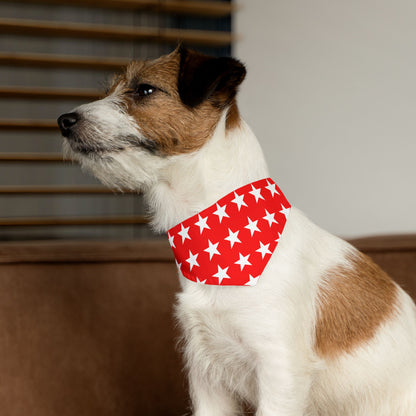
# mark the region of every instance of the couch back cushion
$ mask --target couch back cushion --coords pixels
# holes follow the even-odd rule
[[[164,240],[143,242],[60,242],[0,243],[0,409],[9,416],[117,416],[178,416],[188,413],[187,389],[178,346],[179,335],[173,318],[174,294],[179,290],[175,264],[168,243]],[[368,253],[410,292],[416,297],[416,235],[412,238],[399,240],[392,237],[375,240],[357,240],[353,242]]]

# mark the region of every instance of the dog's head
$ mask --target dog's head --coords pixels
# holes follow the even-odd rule
[[[235,96],[239,85],[245,77],[245,67],[238,61],[231,58],[214,58],[180,47],[170,54],[151,61],[133,61],[122,74],[116,77],[107,94],[103,99],[78,107],[71,112],[60,116],[57,122],[65,139],[64,146],[66,152],[108,185],[123,188],[135,188],[147,185],[154,169],[170,157],[194,152],[201,148],[211,137],[223,113],[227,110],[227,128],[233,128],[238,122],[238,112],[235,102]]]

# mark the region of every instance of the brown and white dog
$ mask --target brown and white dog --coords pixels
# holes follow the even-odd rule
[[[182,291],[178,296],[177,315],[184,333],[186,366],[188,371],[194,416],[229,416],[239,414],[241,401],[248,402],[256,409],[256,416],[413,416],[416,412],[416,308],[408,295],[371,261],[348,244],[317,227],[296,209],[292,208],[282,237],[257,285],[252,287],[222,287],[197,284],[179,275]],[[181,47],[172,53],[152,61],[132,62],[114,82],[105,98],[78,108],[58,118],[66,152],[110,187],[142,191],[151,213],[153,227],[159,231],[165,231],[212,204],[224,195],[244,185],[269,176],[263,155],[255,136],[239,115],[235,99],[238,87],[245,77],[245,66],[231,58],[212,58]]]

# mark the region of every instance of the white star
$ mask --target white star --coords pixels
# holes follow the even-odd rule
[[[278,224],[274,217],[275,215],[274,213],[270,213],[266,210],[265,209],[266,214],[267,215],[262,218],[266,220],[267,220],[269,224],[269,227],[271,227],[272,223],[274,223]]]
[[[253,236],[254,232],[258,231],[259,232],[260,232],[259,227],[258,229],[257,224],[258,220],[253,221],[248,217],[247,216],[248,222],[249,220],[248,225],[245,226],[245,228],[249,229],[251,233],[251,236]]]
[[[206,278],[204,281],[199,280],[199,278],[196,278],[196,282],[201,284],[205,284],[207,280]]]
[[[279,241],[281,237],[281,233],[278,233],[278,238],[274,241],[278,243],[279,243]]]
[[[235,262],[235,264],[239,264],[241,268],[241,271],[247,265],[251,265],[251,264],[248,260],[248,259],[250,255],[244,256],[240,253],[239,254],[239,260]]]
[[[270,183],[268,180],[267,183],[268,185],[264,187],[266,188],[271,192],[271,196],[274,197],[274,193],[275,194],[279,195],[278,191],[276,189],[276,184],[274,183]]]
[[[186,260],[190,265],[190,270],[192,270],[193,266],[195,266],[199,267],[199,265],[196,260],[198,255],[198,253],[194,255],[189,250],[189,255],[190,257]]]
[[[257,282],[260,276],[260,275],[256,277],[254,277],[250,275],[249,276],[249,281],[246,283],[244,284],[247,286],[252,286],[256,285]]]
[[[219,217],[219,220],[220,224],[223,218],[224,217],[228,217],[229,219],[229,215],[225,212],[226,205],[225,204],[222,208],[218,203],[216,204],[217,210],[213,213]]]
[[[211,240],[208,240],[209,246],[208,248],[204,249],[204,251],[208,252],[210,257],[210,261],[212,259],[213,255],[217,254],[220,255],[220,254],[217,249],[218,244],[219,244],[218,242],[214,244],[209,241]]]
[[[183,228],[183,224],[181,224],[181,231],[178,232],[179,236],[180,234],[182,238],[182,242],[183,244],[186,239],[190,239],[188,232],[190,227]]]
[[[168,232],[169,245],[170,243],[171,247],[176,248],[174,244],[174,235],[171,236]]]
[[[270,243],[266,245],[264,245],[261,241],[260,243],[260,248],[256,250],[256,252],[260,252],[262,256],[263,259],[266,254],[272,254],[272,253],[269,249],[269,247]]]
[[[223,269],[218,265],[218,269],[217,273],[213,275],[213,277],[217,277],[219,280],[219,284],[221,284],[222,280],[225,278],[230,279],[230,276],[227,275],[228,267],[227,267]]]
[[[264,200],[264,198],[261,194],[261,188],[256,188],[252,185],[251,184],[252,189],[253,190],[248,192],[251,194],[255,197],[256,201],[257,204],[259,198]]]
[[[239,212],[241,207],[242,206],[246,206],[247,208],[247,204],[243,201],[244,195],[239,195],[235,192],[234,191],[234,196],[235,196],[234,200],[231,201],[236,204],[237,204],[238,210]]]
[[[175,258],[175,261],[176,265],[180,272],[182,264],[183,263],[178,263],[178,262]]]
[[[199,220],[194,224],[200,227],[200,232],[202,235],[202,231],[206,228],[206,229],[210,229],[210,228],[207,224],[207,222],[208,216],[204,218],[202,218],[198,213],[198,218]]]
[[[280,211],[279,212],[283,214],[284,216],[285,214],[286,219],[288,218],[290,211],[290,207],[286,208],[282,205],[284,204],[281,204],[282,210]]]
[[[224,239],[227,240],[230,242],[231,248],[232,248],[235,242],[240,243],[242,242],[238,239],[238,235],[239,231],[233,232],[229,229],[228,228],[229,234],[229,236]]]

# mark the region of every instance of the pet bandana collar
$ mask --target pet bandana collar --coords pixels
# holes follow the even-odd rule
[[[212,285],[254,286],[261,275],[278,243],[290,211],[290,205],[281,191],[271,179],[267,178],[246,185],[228,194],[206,209],[171,228],[167,234],[179,269],[184,276],[194,282]]]

